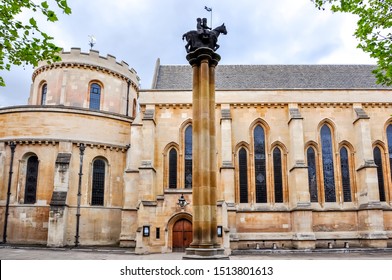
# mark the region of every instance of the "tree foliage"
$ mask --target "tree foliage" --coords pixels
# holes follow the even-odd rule
[[[341,12],[350,13],[358,16],[359,17],[354,35],[359,41],[358,48],[370,54],[371,57],[377,59],[377,67],[373,72],[377,79],[377,83],[383,84],[388,86],[392,86],[392,52],[391,48],[392,44],[392,0],[312,0],[318,9],[323,9],[328,8],[335,12]]]
[[[48,1],[39,2],[34,0],[1,0],[0,5],[0,71],[5,70],[10,70],[12,65],[29,65],[37,66],[39,61],[46,61],[51,62],[60,60],[58,53],[61,49],[52,42],[53,38],[41,30],[37,22],[37,17],[42,16],[50,22],[54,22],[59,21],[56,12],[51,8],[54,4],[49,5]],[[63,13],[70,14],[71,10],[66,0],[52,0]],[[23,20],[22,13],[30,11],[34,16]],[[0,87],[5,85],[3,78],[0,75]]]

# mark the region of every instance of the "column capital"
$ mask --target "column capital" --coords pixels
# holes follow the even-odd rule
[[[199,65],[204,60],[208,60],[209,64],[209,65],[214,67],[217,65],[221,58],[219,54],[215,53],[212,49],[202,47],[204,48],[199,48],[194,51],[189,53],[186,57],[191,66]]]

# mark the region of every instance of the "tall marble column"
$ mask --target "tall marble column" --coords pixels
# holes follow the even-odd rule
[[[227,258],[224,254],[224,249],[220,247],[217,241],[217,225],[216,210],[217,197],[216,193],[217,189],[217,169],[215,111],[215,68],[221,58],[211,48],[200,48],[188,54],[187,59],[193,69],[193,147],[193,221],[193,241],[187,250],[184,259],[216,259]]]

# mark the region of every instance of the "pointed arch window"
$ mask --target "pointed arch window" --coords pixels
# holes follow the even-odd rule
[[[350,202],[352,201],[351,194],[351,184],[350,173],[349,156],[348,151],[346,147],[342,147],[340,150],[340,159],[341,175],[343,192],[343,196],[344,202]]]
[[[132,117],[134,118],[136,117],[137,109],[137,103],[136,99],[133,99],[132,113]]]
[[[89,108],[95,110],[99,110],[100,108],[101,90],[101,86],[97,83],[92,83],[90,87],[90,101]]]
[[[248,203],[248,169],[247,156],[247,152],[245,148],[241,148],[238,153],[238,157],[239,175],[239,195],[240,203]]]
[[[254,128],[254,157],[255,175],[256,203],[267,203],[267,194],[266,171],[266,164],[265,141],[265,133],[263,128],[259,125]]]
[[[105,178],[105,170],[106,168],[105,161],[101,159],[96,159],[93,163],[93,169],[92,188],[91,205],[95,205],[102,206],[104,205],[104,200]]]
[[[184,177],[185,183],[185,188],[192,188],[192,127],[190,124],[185,130],[184,144],[185,146],[185,161],[184,165],[185,175],[184,173],[185,179]]]
[[[392,179],[392,126],[390,123],[387,128],[387,136],[388,146],[389,162],[390,170],[391,174],[390,175]]]
[[[177,188],[177,151],[175,148],[171,148],[169,152],[169,170],[168,174],[169,184],[169,188],[173,188],[173,189]]]
[[[310,201],[313,202],[318,202],[318,187],[317,178],[316,159],[316,155],[315,151],[313,147],[309,147],[307,150],[307,155],[308,175],[308,181],[310,197]]]
[[[281,151],[277,146],[273,151],[273,160],[274,180],[274,186],[275,202],[278,203],[283,203],[283,184],[282,163],[282,155]]]
[[[332,140],[331,130],[327,125],[323,125],[320,132],[321,138],[322,156],[323,172],[324,186],[325,202],[336,202],[335,182],[334,171],[333,151]]]
[[[377,167],[377,171],[378,183],[379,193],[380,201],[386,201],[385,192],[385,186],[384,181],[383,168],[382,153],[379,147],[375,147],[373,151],[374,161]]]
[[[42,86],[41,91],[41,105],[46,105],[47,93],[47,85],[45,82]]]
[[[38,167],[39,163],[38,158],[37,156],[30,156],[27,161],[26,180],[25,188],[24,201],[25,204],[32,204],[36,203],[37,180],[38,176]]]

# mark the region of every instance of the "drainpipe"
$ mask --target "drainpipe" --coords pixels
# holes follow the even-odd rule
[[[126,104],[127,102],[126,109],[126,116],[130,115],[129,114],[129,100],[130,88],[131,82],[129,79],[127,82],[128,85],[127,90],[127,100]]]
[[[79,243],[79,232],[80,218],[81,214],[80,214],[81,194],[81,190],[82,178],[83,174],[82,172],[83,162],[83,158],[85,149],[85,145],[83,143],[79,145],[80,155],[80,162],[79,179],[78,185],[77,204],[76,223],[76,228],[75,243],[75,247],[78,247]]]
[[[7,231],[8,221],[9,209],[11,190],[12,177],[13,171],[13,167],[14,155],[16,146],[16,142],[12,142],[10,143],[11,155],[10,165],[9,174],[8,186],[7,195],[6,205],[5,216],[4,226],[3,237],[3,243],[5,244],[7,241]]]

